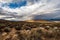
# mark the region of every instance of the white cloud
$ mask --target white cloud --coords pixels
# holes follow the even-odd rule
[[[1,3],[8,3],[12,2],[12,0],[0,0]]]
[[[38,0],[38,2],[35,2],[31,0],[27,0],[27,5],[25,6],[21,6],[23,7],[12,9],[14,8],[9,8],[9,6],[2,7],[1,5],[4,3],[8,3],[9,4],[11,2],[17,2],[22,0],[1,0],[0,3],[1,4],[0,7],[1,8],[3,9],[2,13],[3,12],[6,14],[3,16],[4,17],[0,16],[0,18],[2,18],[5,17],[5,15],[8,14],[6,17],[7,18],[4,18],[4,19],[9,20],[17,20],[17,21],[21,20],[19,21],[24,20],[29,20],[34,18],[33,15],[39,15],[51,13],[57,11],[55,10],[60,10],[60,6],[59,8],[57,7],[60,3],[59,1],[60,1],[60,0],[42,0]],[[9,18],[7,19],[8,15],[10,15],[12,18]],[[23,0],[23,1],[24,1],[25,0]],[[33,2],[34,2],[34,3],[33,4]],[[11,13],[9,13],[9,12],[10,12]],[[16,13],[16,14],[15,15],[15,13]],[[13,15],[14,15],[14,16],[13,17]]]

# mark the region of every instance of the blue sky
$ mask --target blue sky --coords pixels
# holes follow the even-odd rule
[[[8,6],[10,8],[18,8],[24,6],[26,6],[27,2],[28,1],[20,1],[18,2],[14,2],[6,3],[2,4],[3,8],[4,6]]]
[[[26,3],[26,1],[22,1],[17,3],[12,2],[14,3],[9,3],[8,7],[9,6],[11,8],[15,8],[19,7],[26,6],[27,1]]]

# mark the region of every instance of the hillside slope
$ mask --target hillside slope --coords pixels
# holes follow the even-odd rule
[[[28,21],[21,21],[19,22],[15,21],[17,22],[12,21],[0,20],[0,40],[60,40],[60,23],[52,23],[54,22],[50,23],[47,23],[47,20],[45,24],[45,22],[43,23],[42,23],[38,21],[39,22],[32,21],[34,22]]]

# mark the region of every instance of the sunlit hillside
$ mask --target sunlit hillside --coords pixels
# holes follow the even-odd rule
[[[26,20],[26,22],[33,22],[44,23],[52,23],[53,21],[41,20]]]

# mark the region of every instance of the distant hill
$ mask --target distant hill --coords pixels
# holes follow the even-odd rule
[[[42,20],[28,20],[25,22],[33,22],[44,23],[52,23],[52,21]]]
[[[2,22],[7,22],[5,23],[9,22],[16,23],[27,22],[34,22],[45,23],[51,23],[51,21],[43,20],[32,20],[20,21],[12,21],[4,20],[0,20],[0,24]]]

